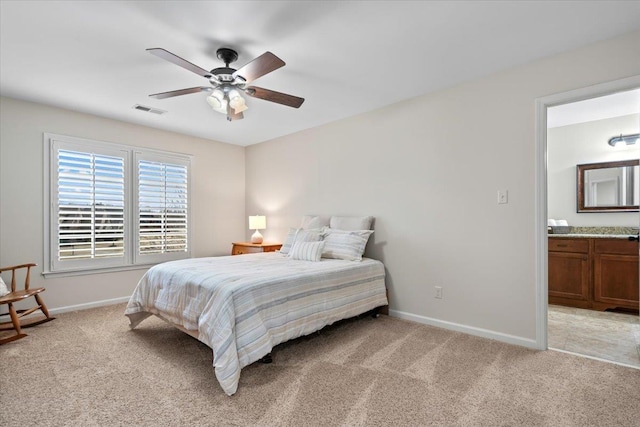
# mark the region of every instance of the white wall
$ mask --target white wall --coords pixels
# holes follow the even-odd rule
[[[66,307],[129,296],[145,270],[141,269],[130,271],[67,277],[43,278],[40,274],[43,269],[43,181],[44,132],[185,153],[193,155],[192,174],[192,255],[197,256],[229,255],[232,241],[241,239],[246,230],[245,215],[244,148],[231,145],[154,129],[33,103],[2,97],[0,104],[0,265],[5,266],[35,261],[38,265],[32,278],[32,286],[44,286],[47,290],[43,295],[49,308]]]
[[[620,226],[637,227],[639,222],[638,212],[594,213],[577,213],[576,182],[576,165],[590,163],[638,159],[640,154],[640,149],[638,145],[627,147],[620,144],[615,148],[608,145],[607,141],[614,136],[638,133],[640,129],[640,115],[629,115],[548,129],[547,135],[548,153],[548,218],[565,219],[573,226]]]
[[[496,337],[533,346],[535,338],[534,219],[535,98],[640,74],[640,32],[535,62],[419,98],[246,148],[247,211],[267,214],[266,239],[283,240],[288,226],[298,226],[302,214],[375,215],[377,224],[367,254],[386,263],[391,313],[442,325],[467,327],[480,334],[487,331]],[[497,189],[509,190],[509,204],[497,205]],[[434,299],[434,286],[443,286],[444,299]]]

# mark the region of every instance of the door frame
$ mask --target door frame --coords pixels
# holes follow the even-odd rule
[[[535,102],[535,240],[536,328],[536,349],[543,350],[548,350],[548,327],[547,323],[548,309],[548,264],[547,217],[548,213],[547,204],[547,108],[555,106],[589,99],[640,88],[640,74],[626,78],[538,98]]]

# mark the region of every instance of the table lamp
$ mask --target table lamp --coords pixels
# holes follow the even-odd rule
[[[251,238],[251,243],[255,243],[258,244],[263,242],[263,237],[259,231],[266,228],[266,216],[249,216],[249,228],[255,230],[255,232]]]

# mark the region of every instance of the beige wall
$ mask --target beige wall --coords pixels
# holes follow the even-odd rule
[[[266,238],[283,240],[288,226],[298,226],[302,214],[375,215],[377,224],[367,254],[386,263],[392,313],[422,321],[483,332],[514,342],[530,344],[535,340],[534,219],[535,98],[640,74],[640,31],[630,35],[538,61],[445,90],[247,148],[246,153],[246,212],[267,214]],[[509,204],[497,205],[497,189],[509,190]],[[443,300],[434,299],[434,286],[443,286]]]
[[[243,237],[246,229],[245,216],[244,148],[65,110],[2,97],[0,104],[0,265],[5,266],[32,261],[39,264],[32,280],[33,286],[46,286],[45,300],[50,308],[69,307],[129,296],[145,270],[138,270],[68,277],[43,278],[41,274],[43,262],[43,162],[45,146],[43,139],[44,132],[185,153],[193,155],[192,172],[192,256],[209,256],[229,254],[231,242]]]
[[[591,163],[638,159],[640,152],[638,145],[628,147],[624,146],[614,148],[608,145],[607,141],[614,136],[638,133],[640,128],[640,116],[636,114],[565,126],[549,129],[547,134],[548,152],[548,210],[549,218],[568,220],[570,225],[579,226],[619,226],[638,227],[640,215],[636,212],[596,213],[577,213],[576,190],[576,165]]]

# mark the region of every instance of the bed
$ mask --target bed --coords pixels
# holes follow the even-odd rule
[[[195,337],[213,349],[215,374],[224,392],[232,396],[237,390],[241,369],[269,354],[274,346],[288,340],[312,333],[339,320],[356,316],[387,304],[384,267],[381,262],[367,258],[357,261],[324,258],[318,262],[297,260],[276,252],[243,255],[189,259],[164,263],[153,267],[143,276],[131,297],[125,312],[134,328],[143,320],[153,314]]]

